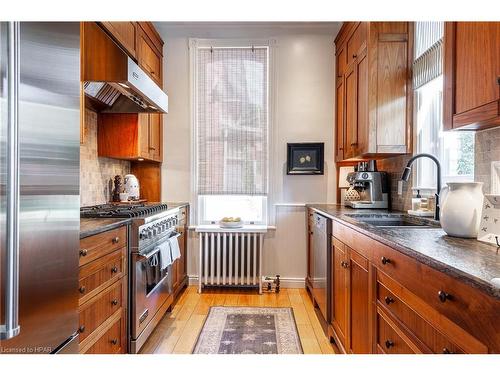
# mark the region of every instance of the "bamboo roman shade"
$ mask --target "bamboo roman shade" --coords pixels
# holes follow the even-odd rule
[[[414,90],[419,88],[442,74],[443,46],[443,42],[444,22],[415,22],[415,29],[413,74],[413,80]]]
[[[198,48],[196,57],[195,100],[195,122],[197,138],[197,192],[201,195],[267,195],[268,155],[268,47],[256,48],[250,46],[246,48]]]

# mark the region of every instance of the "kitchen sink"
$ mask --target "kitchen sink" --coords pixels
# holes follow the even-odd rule
[[[352,214],[347,216],[349,216],[358,221],[364,223],[383,228],[437,228],[437,226],[424,220],[420,219],[412,218],[400,215],[376,215],[378,216],[359,214]]]

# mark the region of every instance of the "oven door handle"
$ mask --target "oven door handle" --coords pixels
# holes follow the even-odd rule
[[[181,233],[177,232],[173,232],[175,233],[169,237],[168,236],[168,240],[179,237],[180,235],[181,237]]]
[[[152,258],[155,254],[159,253],[160,249],[159,247],[156,247],[154,250],[146,254],[139,254],[138,252],[137,257],[141,260],[148,260]]]

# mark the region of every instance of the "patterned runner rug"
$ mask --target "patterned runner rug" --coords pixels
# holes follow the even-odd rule
[[[296,326],[292,308],[243,307],[218,307],[212,306],[193,350],[193,354],[303,354],[302,348]]]

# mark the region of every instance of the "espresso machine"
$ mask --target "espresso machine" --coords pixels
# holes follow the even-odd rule
[[[345,205],[353,208],[388,209],[389,193],[388,176],[386,172],[379,172],[377,169],[375,160],[371,160],[366,162],[361,162],[355,167],[355,171],[348,174],[347,179],[351,189],[355,190],[357,193],[356,197],[349,200],[346,200]]]

